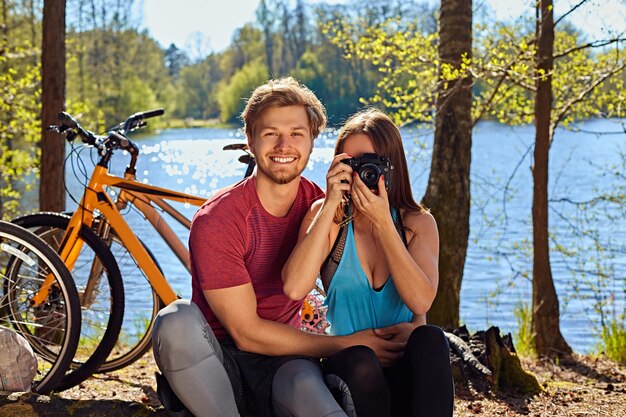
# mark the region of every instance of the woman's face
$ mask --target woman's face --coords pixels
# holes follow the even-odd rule
[[[369,136],[363,133],[358,133],[349,136],[344,142],[343,147],[343,152],[347,154],[351,157],[360,157],[366,153],[375,153],[374,146]]]

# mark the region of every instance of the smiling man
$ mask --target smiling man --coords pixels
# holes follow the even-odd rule
[[[349,346],[367,345],[380,355],[394,354],[403,348],[398,343],[378,337],[370,330],[344,336],[313,335],[300,330],[302,301],[291,301],[283,292],[282,269],[297,241],[299,227],[311,204],[324,194],[318,186],[301,176],[311,153],[314,140],[327,123],[324,108],[312,92],[291,77],[270,81],[254,90],[242,115],[249,147],[256,159],[257,168],[251,177],[221,191],[202,206],[193,219],[189,241],[191,258],[193,295],[191,301],[179,300],[162,310],[156,320],[153,336],[155,360],[178,398],[196,416],[235,416],[250,414],[261,416],[346,416],[324,383],[317,358],[324,358]]]

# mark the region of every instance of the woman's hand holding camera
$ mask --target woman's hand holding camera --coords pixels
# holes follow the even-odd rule
[[[352,200],[357,210],[368,218],[372,222],[374,226],[382,226],[389,222],[394,223],[391,218],[387,192],[385,188],[384,177],[380,177],[378,183],[378,195],[371,191],[358,175],[354,175],[352,183],[351,192]]]
[[[345,194],[350,192],[352,182],[352,167],[341,162],[344,159],[349,158],[349,154],[343,153],[335,156],[326,176],[327,187],[326,188],[326,201],[333,204],[338,205]]]

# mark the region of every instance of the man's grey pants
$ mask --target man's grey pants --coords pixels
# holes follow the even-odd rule
[[[160,311],[155,321],[152,338],[155,358],[157,365],[168,381],[175,394],[196,417],[232,417],[239,416],[230,380],[223,365],[224,359],[222,348],[213,333],[204,316],[195,304],[187,300],[177,300]],[[272,401],[275,413],[279,417],[346,417],[326,386],[320,368],[305,359],[294,359],[281,366],[274,376],[272,384]]]

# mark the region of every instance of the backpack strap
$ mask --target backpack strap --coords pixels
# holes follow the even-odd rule
[[[338,236],[328,256],[322,265],[320,276],[323,286],[323,290],[327,293],[331,282],[341,260],[345,247],[347,236],[347,225],[343,225],[340,229]],[[391,211],[392,218],[399,234],[406,248],[408,245],[404,231],[402,220],[398,209],[392,208]]]
[[[392,207],[391,212],[392,218],[399,234],[405,247],[408,247],[408,243],[406,238],[405,229],[403,225],[403,223],[402,218],[398,209]]]
[[[343,225],[340,229],[338,236],[336,239],[332,249],[324,262],[320,272],[320,277],[322,282],[323,290],[327,293],[332,279],[337,269],[343,254],[347,237],[348,225]]]

